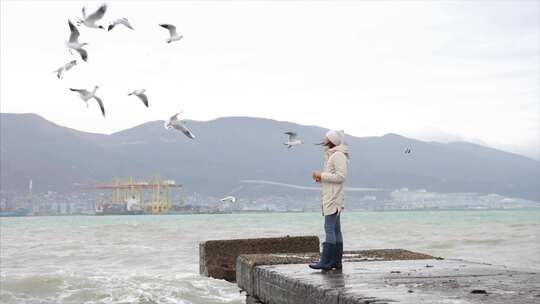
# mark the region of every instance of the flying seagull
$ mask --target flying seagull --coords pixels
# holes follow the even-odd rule
[[[73,50],[77,51],[80,55],[83,60],[87,62],[88,56],[87,51],[82,48],[88,43],[80,43],[78,40],[80,34],[78,30],[73,24],[70,19],[69,21],[68,19],[68,24],[70,28],[70,35],[69,40],[66,44],[70,51]]]
[[[413,151],[409,148],[406,148],[405,152],[403,153],[408,154],[409,154]]]
[[[78,20],[76,24],[80,26],[82,24],[90,28],[96,28],[105,29],[105,27],[101,25],[96,24],[96,22],[100,20],[104,15],[107,9],[107,4],[102,4],[98,9],[97,11],[90,15],[86,15],[86,7],[83,6],[82,10],[82,14],[83,18]]]
[[[108,31],[110,31],[117,25],[121,24],[128,28],[132,30],[134,30],[130,23],[129,23],[128,19],[124,18],[120,18],[110,22],[108,27]]]
[[[86,103],[86,104],[88,108],[88,102],[92,97],[96,100],[100,107],[103,115],[105,118],[105,112],[104,105],[101,99],[95,95],[96,92],[99,87],[95,86],[92,92],[87,91],[89,90],[81,89],[76,89],[70,88],[70,90],[78,93],[80,98]]]
[[[146,90],[144,89],[140,89],[142,90],[136,90],[131,93],[128,94],[128,96],[134,95],[141,99],[141,100],[147,108],[148,106],[149,108],[148,98],[145,94]]]
[[[236,197],[232,196],[227,196],[219,200],[222,202],[228,202],[235,203],[236,201]]]
[[[64,72],[69,70],[78,64],[76,60],[73,60],[65,64],[52,72],[57,73],[57,77],[60,79],[63,79],[63,74]]]
[[[174,41],[177,41],[183,38],[183,36],[182,35],[177,33],[176,28],[174,25],[168,24],[160,24],[158,25],[169,30],[170,37],[165,41],[168,43],[170,43]]]
[[[287,148],[291,148],[293,146],[298,145],[303,143],[302,141],[297,139],[297,133],[293,132],[285,132],[284,134],[288,135],[288,141],[285,143],[283,144],[287,146]]]
[[[165,129],[169,129],[173,128],[182,132],[188,137],[194,140],[195,136],[188,128],[187,128],[183,120],[178,119],[178,115],[182,112],[178,112],[180,113],[177,113],[168,120],[165,124]]]

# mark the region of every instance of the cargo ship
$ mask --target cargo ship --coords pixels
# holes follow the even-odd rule
[[[97,204],[95,208],[95,215],[136,215],[145,214],[135,197],[134,197],[123,203],[118,202],[114,203],[101,202]]]

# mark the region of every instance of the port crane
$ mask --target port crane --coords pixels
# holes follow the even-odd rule
[[[112,194],[111,201],[107,203],[99,202],[96,207],[96,214],[103,213],[108,208],[113,209],[114,204],[126,206],[126,212],[138,212],[132,214],[164,214],[168,213],[172,206],[171,199],[171,194],[174,188],[182,188],[182,185],[178,184],[173,180],[163,179],[156,175],[151,182],[136,182],[131,176],[127,181],[123,181],[119,178],[113,178],[113,184],[99,184],[86,189],[103,190],[112,190]],[[151,197],[149,201],[144,201],[144,195],[145,191],[151,191]]]

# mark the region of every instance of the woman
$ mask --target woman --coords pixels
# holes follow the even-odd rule
[[[325,154],[325,162],[324,169],[322,173],[318,171],[313,172],[313,179],[322,185],[322,213],[325,219],[324,227],[326,236],[320,260],[318,263],[309,265],[310,268],[315,269],[329,270],[342,268],[343,240],[340,223],[340,215],[344,207],[344,184],[347,176],[348,162],[349,156],[347,147],[344,143],[344,132],[332,130],[327,132],[323,145],[326,147]]]

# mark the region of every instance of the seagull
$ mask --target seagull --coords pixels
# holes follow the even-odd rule
[[[229,196],[225,197],[219,200],[222,202],[228,202],[235,203],[236,201],[236,197],[232,196]]]
[[[134,95],[140,98],[146,107],[149,107],[148,98],[145,94],[146,90],[144,89],[140,89],[142,90],[136,90],[131,93],[128,94],[128,96]]]
[[[413,151],[409,148],[406,148],[405,152],[403,153],[408,154],[409,154]]]
[[[287,146],[287,148],[291,148],[293,146],[298,145],[303,143],[303,142],[297,139],[297,134],[294,132],[285,132],[284,134],[288,135],[288,141],[285,143],[283,144]]]
[[[182,132],[188,137],[194,140],[195,136],[185,125],[184,120],[182,120],[178,119],[178,115],[183,112],[178,112],[180,113],[177,113],[168,120],[165,124],[165,129],[169,129],[173,128]]]
[[[92,92],[87,91],[89,90],[81,89],[76,89],[70,88],[70,90],[78,93],[80,98],[81,98],[86,104],[88,108],[88,102],[92,97],[96,100],[100,107],[103,115],[105,118],[105,112],[104,105],[101,99],[95,95],[96,92],[99,87],[95,86]]]
[[[117,19],[109,23],[108,30],[109,31],[110,31],[117,25],[121,24],[128,28],[132,30],[134,30],[130,23],[129,22],[126,18],[119,18],[121,19]]]
[[[174,25],[168,24],[160,24],[158,25],[169,30],[170,38],[169,38],[165,41],[168,43],[174,42],[172,41],[177,41],[183,38],[183,36],[182,35],[177,33],[176,31],[176,27]]]
[[[87,16],[86,11],[86,7],[83,6],[82,10],[82,14],[83,18],[78,20],[77,23],[80,27],[81,23],[90,28],[96,28],[105,29],[105,27],[101,25],[96,24],[96,22],[100,20],[104,15],[107,9],[107,4],[102,4],[98,9],[97,11],[92,14]]]
[[[57,73],[57,77],[60,79],[63,79],[63,74],[64,72],[69,70],[78,64],[76,60],[73,60],[65,64],[52,72]]]
[[[83,60],[87,62],[88,56],[87,51],[82,48],[88,43],[81,43],[77,40],[80,34],[78,30],[73,24],[70,19],[69,21],[68,19],[68,24],[70,28],[70,35],[69,40],[66,44],[70,51],[73,50],[77,51],[80,55]]]

